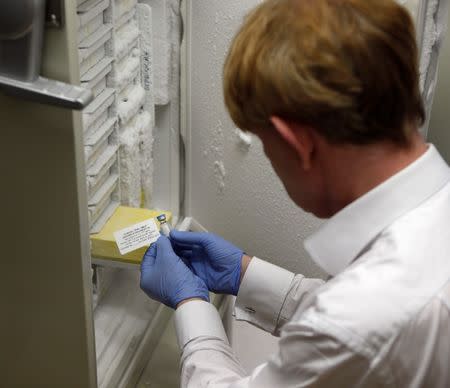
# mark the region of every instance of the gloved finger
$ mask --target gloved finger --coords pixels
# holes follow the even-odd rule
[[[202,245],[208,235],[208,233],[191,232],[182,232],[174,230],[172,230],[170,234],[171,239],[177,244],[185,244],[192,245],[194,244],[198,245]]]
[[[191,260],[193,253],[193,251],[191,250],[181,250],[177,252],[179,256],[181,256],[182,259]]]
[[[185,259],[181,256],[180,258],[182,262],[186,265],[187,268],[193,272],[194,272],[194,270],[192,266],[190,261],[186,259]]]
[[[180,256],[185,253],[188,252],[201,252],[201,248],[195,245],[196,246],[187,246],[185,245],[179,246],[178,245],[174,247],[174,250],[178,256]]]
[[[174,239],[171,235],[170,238],[171,241],[173,246],[191,246],[194,244],[187,244]]]
[[[164,236],[160,236],[156,243],[158,251],[158,253],[165,254],[172,254],[176,255],[173,249],[170,239]]]
[[[154,265],[157,254],[157,249],[156,244],[152,244],[147,250],[141,263],[141,270],[149,267]]]
[[[147,250],[145,254],[145,256],[150,256],[154,258],[156,258],[157,254],[157,245],[154,243],[150,245],[150,246]]]
[[[192,244],[180,243],[176,241],[172,240],[172,246],[177,249],[188,249],[201,248],[202,246],[198,244]]]
[[[180,249],[182,249],[186,247],[188,247],[183,244],[180,244],[175,241],[172,238],[171,240],[172,246],[175,251]]]
[[[182,249],[181,249],[174,245],[172,245],[173,248],[175,253],[176,253],[177,256],[181,256],[180,252],[181,252]]]

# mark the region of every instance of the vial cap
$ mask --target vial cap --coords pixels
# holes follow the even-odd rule
[[[167,220],[166,215],[164,214],[162,214],[158,216],[157,219],[160,223],[168,221]]]

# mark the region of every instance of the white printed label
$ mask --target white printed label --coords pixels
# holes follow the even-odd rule
[[[139,223],[122,230],[115,232],[114,236],[121,255],[125,255],[140,248],[148,246],[157,241],[160,236],[156,223],[153,218],[149,220]]]

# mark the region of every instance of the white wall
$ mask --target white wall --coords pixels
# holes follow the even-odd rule
[[[252,254],[267,258],[294,271],[299,271],[311,276],[320,274],[316,266],[311,262],[303,248],[302,241],[320,225],[319,221],[301,211],[290,201],[262,151],[260,142],[254,139],[248,150],[241,146],[233,125],[224,106],[222,92],[222,69],[225,56],[232,38],[247,11],[257,4],[256,0],[197,0],[189,2],[192,8],[192,34],[190,38],[191,55],[190,72],[190,99],[192,104],[191,129],[191,146],[189,152],[188,180],[190,187],[186,208],[187,213],[192,215],[210,230],[231,240]]]

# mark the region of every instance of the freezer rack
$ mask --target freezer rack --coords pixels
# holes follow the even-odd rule
[[[179,54],[181,21],[175,21],[180,15],[173,13],[176,0],[77,0],[78,44],[81,84],[93,91],[95,99],[82,114],[90,234],[94,239],[112,216],[125,206],[133,208],[160,208],[174,210],[176,223],[179,209],[178,142],[179,120],[179,63],[171,63]],[[92,256],[93,299],[98,381],[100,387],[128,386],[130,381],[137,381],[151,354],[170,314],[159,304],[148,299],[139,289],[138,265],[126,265]],[[153,180],[158,179],[158,191],[155,196]],[[157,52],[165,56],[155,58],[154,51],[155,41]],[[153,170],[154,158],[158,163],[158,170]],[[174,25],[177,31],[171,31]]]
[[[114,55],[113,12],[111,0],[93,0],[83,1],[77,0],[79,62],[81,83],[93,91],[95,99],[83,112],[83,127],[85,138],[86,175],[88,191],[88,204],[89,224],[92,232],[99,231],[109,217],[120,204],[121,198],[120,190],[119,149],[119,141],[117,129],[117,94],[110,80],[114,65]]]
[[[152,158],[154,116],[153,93],[152,83],[147,81],[153,79],[152,56],[152,25],[151,8],[144,4],[138,4],[137,0],[77,0],[79,61],[80,65],[80,76],[82,85],[92,90],[95,98],[83,113],[89,206],[89,220],[92,233],[97,233],[120,204],[135,207],[150,205],[153,185],[152,172]],[[147,80],[144,86],[141,77]],[[144,54],[141,45],[145,48]],[[146,65],[140,65],[145,61]]]

